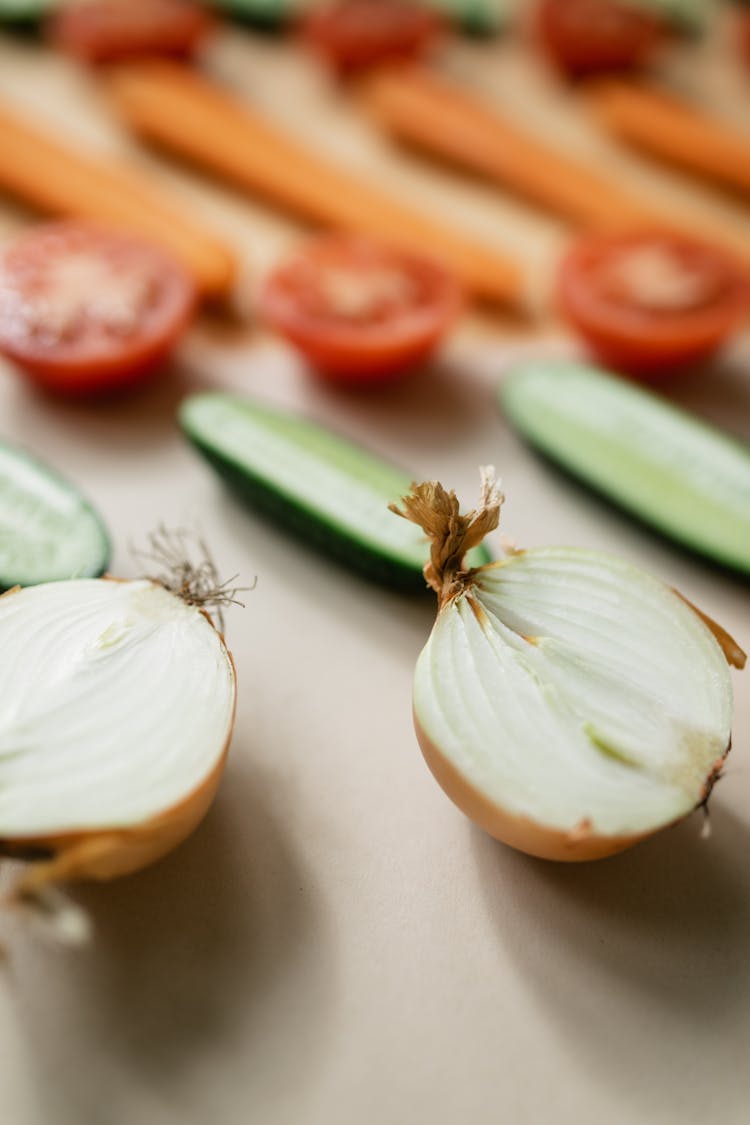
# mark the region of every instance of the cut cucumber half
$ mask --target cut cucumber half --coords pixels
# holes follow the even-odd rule
[[[209,0],[209,6],[236,20],[264,29],[271,30],[281,27],[300,12],[303,6],[302,0]]]
[[[429,548],[420,529],[390,512],[387,504],[398,501],[409,491],[412,477],[319,425],[236,396],[220,393],[205,393],[189,397],[181,406],[180,421],[185,434],[218,472],[249,503],[330,556],[377,581],[401,590],[426,590],[422,568],[429,556]],[[470,554],[470,563],[478,567],[492,559],[484,547]]]
[[[698,35],[704,32],[715,9],[715,0],[630,0],[635,6],[640,7],[665,20],[675,28],[689,35]]]
[[[22,27],[34,25],[59,4],[59,0],[0,0],[0,25],[6,25]]]
[[[530,443],[569,472],[650,525],[684,545],[724,565],[750,575],[750,449],[653,394],[589,366],[569,361],[535,361],[516,366],[499,390],[500,403],[509,420]]]
[[[0,590],[18,585],[25,586],[66,579],[99,576],[106,570],[110,555],[110,541],[102,520],[77,489],[55,471],[25,451],[0,442]]]
[[[452,22],[466,34],[479,37],[484,37],[497,34],[505,28],[510,18],[511,0],[428,0],[428,6],[437,11]]]

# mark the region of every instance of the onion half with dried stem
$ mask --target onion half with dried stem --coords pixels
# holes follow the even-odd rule
[[[462,516],[456,496],[434,481],[415,486],[394,511],[422,527],[433,544],[424,576],[440,598],[438,617],[415,670],[414,725],[427,764],[446,793],[471,819],[495,837],[529,854],[555,860],[587,860],[614,854],[677,821],[706,802],[730,747],[733,704],[728,664],[743,668],[746,655],[727,634],[669,587],[618,557],[581,549],[556,547],[514,552],[501,561],[471,570],[462,566],[463,556],[497,526],[502,499],[491,470],[483,470],[482,500],[477,510]]]
[[[0,675],[4,687],[0,704],[0,849],[8,855],[37,861],[25,869],[13,892],[15,900],[41,900],[48,885],[68,880],[113,878],[142,868],[171,850],[194,829],[208,808],[218,786],[233,729],[237,682],[231,655],[204,608],[202,594],[188,585],[178,593],[155,580],[114,580],[105,578],[64,581],[8,591],[0,600]],[[219,604],[234,592],[217,589]]]

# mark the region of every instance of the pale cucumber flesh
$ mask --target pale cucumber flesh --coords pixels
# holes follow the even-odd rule
[[[186,436],[218,471],[249,503],[324,552],[379,581],[403,589],[425,589],[422,569],[430,553],[422,531],[389,511],[387,504],[398,501],[410,490],[411,476],[318,424],[223,392],[194,395],[183,403],[179,417]],[[472,565],[483,565],[491,558],[484,548],[472,553],[469,560]]]
[[[750,574],[750,448],[640,387],[591,367],[571,361],[531,361],[514,368],[499,391],[500,403],[508,419],[533,446],[578,478],[659,531],[695,551],[745,574]]]
[[[110,550],[109,538],[100,517],[73,485],[25,451],[0,442],[0,589],[82,577],[93,577],[102,574],[108,565]]]

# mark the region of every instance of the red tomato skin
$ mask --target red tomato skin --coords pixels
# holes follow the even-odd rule
[[[444,29],[444,22],[435,12],[402,0],[334,0],[330,3],[312,9],[301,23],[302,36],[328,63],[339,76],[349,76],[381,64],[412,60],[422,55],[435,41]]]
[[[188,58],[195,55],[214,23],[206,8],[190,0],[90,0],[86,3],[60,7],[48,20],[47,33],[53,45],[87,63],[97,65],[150,57]]]
[[[114,361],[88,369],[70,364],[69,370],[62,370],[59,365],[38,360],[31,360],[15,355],[7,347],[2,346],[3,354],[20,368],[32,383],[43,390],[57,396],[76,398],[106,398],[133,390],[154,380],[169,359],[173,347],[171,343],[160,347],[144,348],[139,354],[137,362],[131,357],[127,363]],[[189,316],[181,328],[188,328]]]
[[[303,330],[290,328],[282,329],[279,323],[278,329],[305,357],[318,374],[333,382],[350,385],[375,386],[390,382],[399,381],[407,374],[420,368],[434,352],[443,337],[443,331],[436,327],[433,332],[423,334],[421,338],[410,345],[402,345],[397,349],[385,347],[365,354],[354,346],[348,347],[327,345],[315,336],[306,334]],[[269,323],[273,323],[272,296],[266,299],[265,314]]]
[[[101,397],[129,390],[149,381],[156,376],[192,320],[198,301],[195,286],[183,267],[162,250],[129,234],[74,220],[39,224],[28,231],[12,245],[0,261],[0,291],[9,262],[12,271],[17,256],[34,252],[34,239],[43,247],[46,238],[69,237],[114,238],[149,255],[167,298],[161,324],[155,324],[119,349],[106,349],[94,355],[60,355],[29,343],[6,328],[0,303],[0,353],[22,371],[29,381],[45,391],[67,397]]]
[[[580,333],[593,356],[607,368],[645,382],[656,382],[662,379],[668,379],[687,372],[712,358],[720,346],[712,339],[701,342],[693,342],[663,355],[657,356],[634,343],[630,344],[621,339],[597,332],[585,321],[576,322],[568,312],[568,320]]]
[[[665,29],[657,19],[618,0],[539,0],[535,15],[535,28],[537,39],[549,58],[567,74],[574,77],[636,69],[642,66],[665,35]],[[618,34],[602,33],[598,21],[603,15],[608,15],[622,25]]]
[[[452,275],[431,261],[388,249],[356,236],[330,235],[315,240],[294,257],[284,262],[269,275],[260,297],[260,313],[268,325],[292,343],[310,363],[315,373],[330,381],[351,386],[373,387],[398,380],[420,368],[436,349],[459,315],[463,304],[463,295]],[[416,269],[430,292],[426,307],[415,310],[406,309],[400,319],[376,325],[343,325],[310,316],[295,299],[293,285],[300,262],[328,261],[350,251],[358,253],[363,246],[389,263],[400,263],[409,272]]]
[[[563,259],[557,275],[556,301],[559,312],[577,331],[596,357],[614,370],[648,381],[671,377],[711,358],[740,326],[750,309],[750,274],[725,251],[673,233],[642,232],[638,234],[592,236],[580,240]],[[593,289],[587,270],[592,255],[609,253],[615,255],[628,247],[655,238],[676,246],[691,247],[714,258],[726,272],[727,288],[720,301],[696,311],[672,312],[656,318],[645,315],[634,319],[633,308],[609,304]]]

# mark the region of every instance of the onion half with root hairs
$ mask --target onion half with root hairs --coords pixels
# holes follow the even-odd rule
[[[672,589],[624,560],[590,550],[562,547],[515,551],[500,561],[474,569],[463,567],[464,555],[498,525],[502,500],[491,469],[484,469],[481,501],[477,509],[462,515],[456,495],[435,481],[416,485],[393,511],[421,526],[431,541],[431,558],[424,575],[440,600],[437,619],[416,666],[413,700],[415,729],[427,764],[447,795],[476,823],[493,836],[528,854],[554,860],[589,860],[614,854],[661,830],[706,803],[730,747],[733,701],[728,664],[743,668],[746,656],[729,635]]]
[[[231,654],[206,609],[233,600],[235,591],[208,581],[214,572],[186,567],[165,585],[160,580],[80,579],[13,589],[0,598],[0,674],[4,686],[0,704],[0,850],[6,855],[35,861],[25,868],[12,893],[12,901],[43,904],[48,889],[61,882],[84,879],[106,880],[135,871],[168,853],[196,827],[213,800],[224,766],[233,728],[236,700],[236,678]]]

